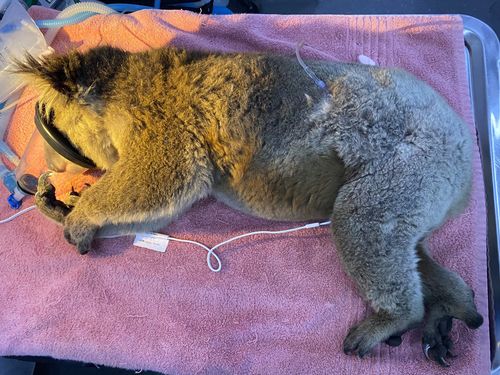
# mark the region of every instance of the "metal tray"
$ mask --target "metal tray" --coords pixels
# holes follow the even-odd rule
[[[487,235],[489,280],[490,312],[490,329],[492,344],[492,361],[491,374],[500,375],[500,227],[500,89],[499,85],[500,65],[500,51],[498,37],[490,27],[481,21],[471,16],[462,15],[464,30],[465,52],[471,99],[483,168],[487,211]]]

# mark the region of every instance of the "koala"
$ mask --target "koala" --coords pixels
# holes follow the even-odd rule
[[[459,275],[434,262],[426,248],[426,238],[452,216],[460,213],[468,203],[472,176],[472,136],[466,124],[430,86],[403,70],[346,63],[308,61],[308,65],[326,85],[322,89],[304,71],[295,58],[270,54],[230,53],[224,54],[185,50],[168,47],[133,53],[106,46],[36,59],[30,56],[16,65],[16,73],[38,89],[44,113],[79,151],[105,173],[70,204],[56,200],[54,187],[44,178],[40,178],[36,203],[41,212],[63,225],[65,238],[82,254],[89,252],[96,237],[157,230],[165,226],[199,200],[210,195],[239,211],[266,219],[300,221],[331,218],[333,238],[344,267],[373,309],[373,314],[351,328],[343,342],[343,352],[364,357],[378,344],[400,345],[402,333],[423,324],[422,348],[426,357],[448,367],[452,346],[449,334],[455,318],[475,330],[484,322],[474,303],[474,293]]]

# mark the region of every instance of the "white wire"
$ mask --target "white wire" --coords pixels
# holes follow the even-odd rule
[[[212,251],[226,244],[242,238],[254,235],[265,234],[281,234],[288,233],[305,229],[309,229],[325,225],[328,225],[332,222],[328,221],[327,222],[317,223],[313,223],[309,224],[299,227],[283,230],[275,231],[259,231],[243,234],[224,241],[218,244],[211,248]]]
[[[315,228],[331,224],[331,221],[327,221],[323,222],[319,222],[307,224],[303,226],[293,228],[284,230],[272,231],[260,231],[252,232],[236,236],[222,242],[216,245],[211,248],[201,243],[195,241],[180,239],[168,236],[171,240],[175,241],[188,243],[193,244],[199,246],[203,248],[207,251],[207,264],[212,272],[220,272],[222,266],[221,261],[219,257],[215,252],[216,249],[220,247],[236,240],[250,236],[262,234],[281,234],[293,232],[301,230]],[[211,257],[214,257],[218,265],[217,268],[213,268],[211,261]]]
[[[212,272],[220,272],[222,268],[222,264],[219,256],[215,252],[216,249],[229,243],[246,237],[264,234],[283,234],[302,230],[315,228],[331,224],[331,221],[327,221],[323,222],[318,222],[307,224],[302,226],[289,229],[273,231],[256,231],[236,236],[226,240],[210,248],[202,243],[195,241],[177,238],[167,235],[168,239],[173,241],[192,244],[203,248],[207,253],[206,261],[209,268]],[[36,206],[34,205],[24,209],[9,217],[0,221],[0,224],[4,224],[13,220],[19,216],[36,208]],[[213,267],[211,257],[215,259],[217,266],[216,268]],[[111,238],[120,237],[120,235],[115,236],[104,236],[100,238]]]
[[[5,219],[0,220],[0,224],[4,224],[13,220],[19,216],[24,214],[36,208],[36,206],[34,205],[26,208],[7,218]]]
[[[209,268],[212,272],[220,272],[222,265],[221,261],[218,255],[212,251],[209,247],[201,243],[194,241],[182,239],[175,238],[168,235],[168,239],[171,240],[179,242],[192,244],[201,247],[205,250],[207,251],[207,264]],[[217,269],[212,266],[211,258],[210,260],[211,255],[215,259],[217,264]]]

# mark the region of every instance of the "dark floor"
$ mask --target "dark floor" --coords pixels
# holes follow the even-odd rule
[[[500,34],[500,0],[254,0],[261,13],[294,14],[414,14],[463,14],[472,16],[478,18],[492,27],[499,36]],[[234,0],[235,3],[242,0]]]
[[[260,13],[291,14],[444,14],[465,14],[478,18],[492,27],[499,36],[500,34],[500,0],[369,0],[253,0]],[[94,365],[45,360],[36,362],[0,358],[0,375],[95,375],[120,375],[131,374],[152,375],[157,373],[144,371],[133,371],[98,367]],[[235,12],[245,11],[248,0],[230,0],[229,7]]]

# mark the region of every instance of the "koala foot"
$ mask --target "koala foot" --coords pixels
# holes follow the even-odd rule
[[[361,358],[371,351],[376,345],[383,341],[392,346],[398,346],[402,342],[401,333],[411,328],[410,322],[403,319],[389,318],[386,314],[378,313],[367,318],[360,323],[352,327],[349,332],[344,341],[343,350],[345,354],[356,354]]]
[[[450,337],[450,333],[452,328],[452,317],[444,315],[439,317],[437,316],[427,320],[424,327],[424,331],[422,339],[422,347],[425,357],[429,360],[433,360],[444,367],[449,367],[450,365],[444,358],[453,358],[456,356],[451,352],[453,345],[453,343]]]
[[[426,358],[432,360],[445,367],[451,366],[446,359],[453,358],[452,349],[453,343],[450,337],[453,319],[463,320],[469,328],[476,329],[482,325],[483,317],[478,312],[474,300],[474,292],[457,273],[448,270],[441,266],[432,259],[425,248],[422,240],[417,246],[417,251],[420,258],[419,271],[421,275],[426,313],[422,341],[422,348]]]
[[[449,367],[450,365],[445,359],[457,357],[452,353],[453,343],[450,336],[453,322],[453,317],[444,311],[451,311],[452,314],[460,310],[457,309],[453,311],[444,307],[439,304],[431,305],[424,327],[422,342],[422,348],[425,356],[428,360],[432,360],[444,367]],[[469,308],[465,315],[460,313],[456,314],[462,318],[469,328],[476,329],[482,325],[483,319],[481,315],[477,313],[475,309]]]

